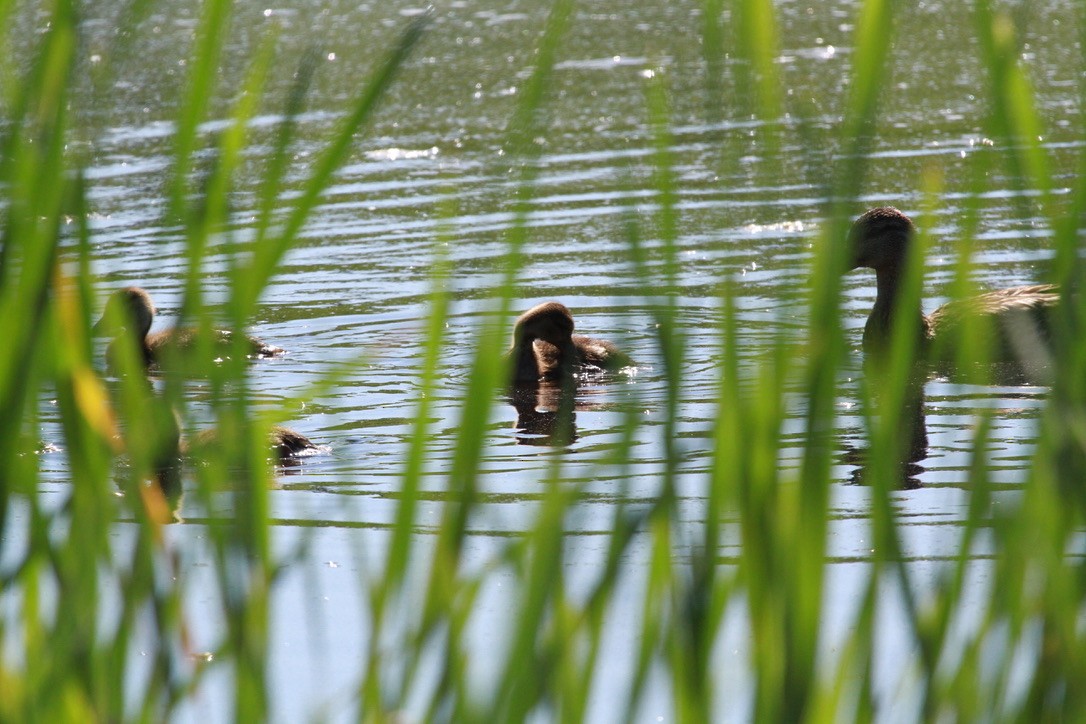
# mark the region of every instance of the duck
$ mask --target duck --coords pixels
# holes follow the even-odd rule
[[[514,383],[532,382],[561,379],[570,376],[576,371],[611,371],[631,367],[635,363],[612,342],[573,333],[575,326],[572,314],[566,306],[556,301],[549,301],[537,305],[520,315],[514,324],[512,345],[506,356],[512,360],[512,379]]]
[[[299,459],[326,450],[302,434],[288,427],[274,424],[268,431],[267,442],[270,455],[278,464],[285,465],[296,464]],[[219,431],[213,427],[201,431],[194,436],[191,443],[182,445],[182,452],[187,455],[197,454],[219,445]]]
[[[113,338],[106,351],[107,366],[111,369],[116,369],[116,340],[123,334],[134,334],[138,345],[142,365],[146,371],[159,369],[163,352],[168,347],[176,346],[180,349],[190,349],[195,346],[197,337],[196,330],[187,328],[173,328],[151,333],[150,328],[157,311],[149,293],[137,286],[128,286],[113,292],[107,301],[102,317],[93,327],[94,334],[111,334]],[[284,354],[283,349],[266,343],[257,338],[246,335],[248,356],[258,358],[274,357]],[[227,348],[232,344],[232,332],[225,330],[214,330],[216,347]],[[117,329],[118,320],[125,320],[123,325]]]
[[[269,446],[279,462],[284,464],[294,461],[299,458],[319,452],[322,448],[304,435],[288,427],[276,425],[269,430]]]
[[[1055,285],[1042,284],[1005,288],[948,303],[925,315],[918,304],[916,310],[901,310],[914,317],[921,357],[950,361],[956,343],[964,333],[966,325],[986,318],[991,321],[998,342],[991,351],[990,362],[1020,364],[1035,361],[1037,354],[1037,343],[1047,341],[1050,329],[1049,314],[1060,302],[1060,291]],[[851,269],[869,268],[875,271],[877,288],[876,301],[864,327],[863,346],[866,354],[880,352],[888,343],[909,247],[916,234],[916,227],[907,215],[894,207],[877,207],[866,211],[852,225],[849,238],[853,255]]]

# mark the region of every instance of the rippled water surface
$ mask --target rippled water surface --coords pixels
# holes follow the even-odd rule
[[[631,214],[646,239],[650,273],[664,278],[645,75],[662,76],[667,92],[678,213],[678,324],[688,339],[679,416],[680,494],[691,503],[704,497],[720,362],[720,284],[731,277],[742,328],[740,362],[755,360],[781,329],[802,329],[812,240],[821,223],[826,180],[837,164],[837,126],[847,95],[853,3],[778,3],[783,43],[776,67],[786,88],[783,118],[767,127],[753,121],[737,63],[726,57],[714,83],[707,82],[698,4],[612,0],[580,5],[559,55],[527,225],[529,231],[515,308],[557,298],[574,310],[579,330],[616,340],[639,362],[635,373],[588,381],[577,394],[576,441],[564,450],[516,427],[519,411],[497,396],[488,423],[480,513],[470,521],[469,559],[480,565],[534,520],[554,455],[564,456],[567,478],[587,480],[586,498],[570,521],[570,585],[604,556],[616,503],[651,500],[664,464],[665,387],[653,324],[656,304],[626,253]],[[424,318],[437,253],[451,258],[453,299],[438,390],[419,536],[438,522],[475,339],[482,324],[495,322],[496,288],[506,260],[518,174],[504,151],[508,125],[529,74],[546,13],[540,2],[440,2],[427,35],[303,234],[302,243],[288,254],[252,321],[253,332],[290,352],[254,367],[254,389],[271,406],[303,389],[336,362],[361,361],[335,391],[289,413],[289,424],[330,449],[283,472],[272,498],[275,544],[284,551],[310,536],[307,554],[288,568],[274,612],[272,676],[279,720],[338,708],[360,672],[364,640],[360,575],[380,558],[395,509],[405,446],[417,404]],[[972,196],[973,168],[988,153],[976,261],[977,281],[995,287],[1040,281],[1049,252],[1048,231],[1035,223],[1020,186],[985,135],[984,77],[969,35],[970,12],[952,2],[926,2],[902,11],[862,201],[918,210],[922,171],[943,178],[925,289],[929,311],[947,294],[962,207]],[[177,313],[185,264],[179,231],[163,219],[173,125],[196,9],[182,1],[151,17],[117,68],[120,81],[84,87],[98,99],[83,131],[92,185],[95,261],[101,291],[136,283],[151,291],[164,317]],[[391,37],[422,7],[414,4],[298,0],[281,8],[239,4],[233,21],[216,117],[223,117],[257,44],[272,22],[283,28],[271,98],[255,126],[248,161],[258,176],[292,71],[307,50],[322,58],[306,109],[288,185],[302,179]],[[1014,496],[1028,468],[1045,389],[1037,387],[971,387],[935,380],[925,390],[930,449],[912,488],[896,494],[905,546],[922,582],[928,562],[957,554],[957,521],[964,519],[973,421],[978,410],[993,410],[992,477],[1003,495]],[[1024,48],[1049,136],[1044,139],[1058,180],[1069,182],[1082,136],[1075,86],[1079,61],[1069,1],[1030,5]],[[835,474],[828,611],[849,611],[855,604],[849,577],[868,557],[868,488],[856,484],[855,467],[842,461]],[[866,446],[856,395],[860,330],[874,296],[873,277],[858,271],[847,277],[846,316],[855,363],[838,399],[840,450]],[[603,655],[615,665],[599,675],[621,687],[637,649],[620,632],[635,612],[618,610]],[[169,535],[187,541],[187,575],[207,576],[200,542],[205,511],[184,507]],[[733,624],[717,654],[718,664],[736,672],[725,686],[742,702],[748,639]],[[499,577],[484,590],[474,646],[487,651],[507,600]],[[640,418],[632,468],[620,474],[598,462],[621,441],[623,419]],[[233,196],[234,238],[249,238],[256,202],[255,189],[242,186]],[[87,17],[86,53],[94,54],[112,38],[111,3]],[[68,485],[61,454],[42,458],[59,497]],[[656,689],[644,706],[645,719],[667,710],[667,692]],[[216,686],[195,707],[214,717]],[[226,277],[210,275],[205,291],[222,295]],[[903,645],[887,633],[887,668]],[[193,633],[199,641],[214,641],[214,622]],[[726,566],[739,544],[731,540],[719,551]],[[780,463],[793,468],[799,450],[785,448]],[[797,446],[803,400],[793,410]],[[20,19],[33,32],[42,18]]]

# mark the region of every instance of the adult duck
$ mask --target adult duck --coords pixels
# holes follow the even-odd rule
[[[1038,342],[1047,339],[1049,332],[1049,313],[1058,304],[1060,296],[1055,285],[1035,285],[1006,288],[947,303],[929,314],[924,314],[918,303],[916,309],[897,309],[909,247],[916,234],[915,226],[908,216],[893,207],[879,207],[868,210],[855,221],[849,234],[853,253],[852,269],[864,267],[875,270],[877,289],[875,303],[864,329],[863,342],[866,352],[877,352],[888,343],[894,318],[899,314],[908,315],[916,327],[921,355],[946,360],[952,359],[954,349],[970,323],[988,323],[997,340],[990,352],[990,362],[1028,364],[1036,360]]]
[[[158,369],[165,348],[175,347],[180,350],[187,350],[195,347],[197,336],[196,330],[185,328],[173,328],[151,333],[150,328],[157,311],[149,294],[141,287],[129,286],[114,292],[107,301],[102,317],[94,326],[95,334],[107,334],[113,338],[106,352],[107,367],[115,369],[117,340],[123,335],[130,334],[138,347],[141,361],[146,370]],[[283,354],[283,349],[267,344],[255,337],[246,336],[245,353],[250,357],[271,357]],[[225,330],[214,330],[213,340],[217,351],[226,352],[232,347],[232,333]]]
[[[512,347],[507,354],[513,360],[512,382],[529,382],[559,379],[571,375],[576,371],[617,370],[634,365],[633,361],[609,341],[572,333],[575,327],[572,314],[563,304],[553,301],[540,304],[523,313],[514,324]]]

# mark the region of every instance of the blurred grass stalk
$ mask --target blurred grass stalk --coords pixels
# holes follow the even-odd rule
[[[863,386],[870,441],[872,559],[854,574],[866,578],[845,640],[826,642],[824,605],[835,443],[835,408],[846,347],[841,328],[841,272],[846,266],[845,232],[862,191],[893,34],[893,3],[869,0],[858,9],[847,109],[838,140],[839,167],[826,188],[826,224],[815,247],[806,337],[784,332],[754,361],[739,359],[741,333],[731,280],[721,283],[720,378],[712,464],[704,497],[681,500],[701,513],[678,518],[683,352],[679,302],[679,193],[671,165],[666,77],[646,82],[647,124],[653,132],[655,207],[649,220],[628,212],[630,261],[655,295],[644,300],[654,312],[667,395],[661,443],[666,454],[656,499],[645,508],[616,504],[607,554],[586,594],[565,586],[565,521],[580,504],[581,486],[564,480],[561,454],[555,454],[535,524],[480,573],[466,573],[460,557],[477,501],[489,415],[507,374],[498,361],[507,332],[491,325],[482,329],[466,392],[444,516],[435,534],[420,533],[416,517],[427,463],[428,413],[449,312],[449,259],[438,253],[416,422],[405,457],[399,505],[382,574],[366,583],[372,630],[358,701],[368,720],[416,706],[427,718],[519,720],[534,714],[577,720],[597,710],[602,667],[630,670],[625,700],[602,708],[634,718],[659,681],[670,691],[674,719],[704,721],[732,711],[760,721],[872,718],[887,704],[875,670],[884,606],[913,640],[917,716],[927,719],[1081,718],[1086,711],[1081,558],[1070,558],[1086,497],[1086,345],[1076,342],[1086,296],[1070,297],[1063,314],[1069,342],[1054,357],[1052,401],[1045,413],[1037,458],[1019,505],[993,508],[986,456],[992,418],[980,416],[974,433],[970,505],[958,553],[942,566],[934,592],[918,601],[893,501],[907,451],[902,432],[917,401],[914,341],[899,324],[889,364]],[[235,683],[233,717],[245,720],[268,717],[268,613],[278,562],[271,552],[265,417],[253,414],[241,363],[178,371],[153,391],[134,373],[108,388],[94,369],[89,331],[96,296],[81,160],[67,153],[79,33],[79,4],[58,0],[29,69],[1,68],[0,183],[3,193],[0,263],[0,335],[10,346],[0,365],[0,511],[0,591],[21,613],[0,618],[0,719],[165,719],[189,701],[211,667],[228,667]],[[228,0],[207,0],[194,47],[187,96],[179,106],[170,212],[185,226],[188,260],[182,316],[207,330],[213,317],[200,288],[209,241],[226,244],[231,295],[224,314],[239,330],[419,37],[425,20],[411,22],[343,121],[284,216],[277,215],[295,127],[316,64],[302,60],[261,185],[256,242],[236,245],[224,228],[248,126],[276,64],[274,33],[255,57],[228,127],[213,143],[214,166],[196,183],[196,168],[231,8]],[[226,632],[209,665],[191,650],[182,601],[186,586],[162,525],[175,502],[145,481],[175,472],[177,426],[190,425],[182,380],[196,372],[208,376],[223,445],[184,485],[211,511],[225,492],[229,511],[207,526]],[[1036,111],[1008,15],[979,0],[975,25],[989,78],[990,128],[1021,187],[1042,191],[1036,206],[1057,234],[1053,278],[1073,288],[1081,275],[1076,221],[1086,204],[1086,174],[1080,175],[1069,203],[1055,199]],[[710,118],[728,117],[723,74],[735,68],[765,150],[779,148],[783,92],[776,68],[777,12],[768,0],[704,0],[702,26]],[[522,174],[497,318],[511,317],[540,151],[553,66],[576,6],[557,0],[541,37],[536,67],[512,119],[506,145]],[[466,632],[482,585],[498,570],[518,585],[498,675],[480,687]],[[73,483],[61,506],[40,492],[36,434],[42,395],[55,395]],[[634,661],[613,663],[599,657],[616,597],[630,575],[642,583]],[[745,667],[720,670],[719,643],[726,615],[745,620],[752,652]],[[782,473],[779,457],[786,416],[798,399],[805,410],[799,473]],[[639,416],[630,414],[623,444],[598,464],[629,473]],[[907,295],[920,299],[924,238],[909,266]],[[986,564],[992,572],[978,612],[970,569]],[[735,702],[721,699],[721,683],[750,680],[750,694]],[[930,214],[939,202],[938,176],[918,180]],[[118,546],[111,535],[118,518],[135,526],[132,547]],[[974,195],[981,195],[993,155],[977,153]],[[957,289],[967,290],[971,239],[961,249]],[[984,532],[995,560],[978,562],[976,543]],[[408,571],[427,570],[420,600]],[[15,0],[0,0],[0,20],[18,12]],[[721,547],[740,540],[736,559],[721,560]],[[145,17],[150,3],[135,3],[132,18]],[[436,656],[438,680],[422,674]],[[117,480],[115,457],[129,460]],[[724,148],[725,163],[744,150]]]
[[[268,490],[273,480],[266,439],[271,419],[252,410],[241,349],[217,365],[198,363],[212,354],[173,361],[158,390],[146,382],[132,345],[119,344],[120,379],[106,385],[94,365],[90,331],[96,301],[82,157],[67,147],[71,137],[89,132],[72,124],[87,117],[74,104],[87,96],[78,92],[81,5],[73,0],[58,0],[49,7],[49,22],[28,68],[3,67],[0,82],[0,186],[3,190],[0,248],[0,329],[12,349],[0,358],[0,393],[6,413],[0,424],[0,537],[5,543],[0,589],[19,615],[0,617],[0,650],[19,654],[0,660],[0,720],[92,721],[164,720],[199,692],[207,661],[219,661],[233,673],[233,719],[250,720],[268,718],[267,648],[268,608],[279,562],[271,556]],[[202,297],[206,252],[212,240],[225,248],[230,292],[225,319],[234,330],[242,329],[275,270],[421,34],[428,15],[411,21],[371,77],[291,203],[282,203],[282,177],[314,64],[305,58],[282,118],[261,188],[257,240],[239,245],[228,235],[228,208],[251,118],[260,105],[277,49],[273,31],[254,58],[223,133],[211,137],[202,129],[217,91],[217,70],[233,4],[226,0],[205,1],[189,64],[188,92],[178,105],[170,216],[184,228],[188,263],[181,317],[203,331],[206,345],[214,314]],[[181,492],[180,429],[190,427],[183,380],[207,377],[218,443],[196,467],[187,489],[212,516],[207,530],[222,615],[223,638],[211,652],[193,652],[181,600],[186,585],[162,524],[172,521]],[[72,487],[63,504],[39,491],[37,423],[42,396],[55,396]],[[131,24],[115,34],[120,54],[151,4],[137,1],[129,9]],[[27,11],[13,2],[0,2],[0,19]],[[119,520],[134,534],[118,545],[115,532]],[[196,157],[212,157],[212,167],[197,173]],[[95,89],[110,88],[110,79],[97,75]]]

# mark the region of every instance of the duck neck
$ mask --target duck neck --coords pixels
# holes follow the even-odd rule
[[[149,368],[155,364],[155,356],[145,334],[138,342],[143,363],[145,368]]]
[[[151,348],[148,338],[153,319],[153,314],[147,310],[140,308],[133,311],[129,329],[131,329],[130,335],[138,348],[145,367],[151,365],[154,360],[154,354]]]
[[[883,347],[888,344],[895,317],[905,313],[913,320],[922,341],[928,323],[918,303],[914,309],[900,309],[902,265],[895,264],[876,270],[877,290],[875,303],[866,324],[863,338],[865,347]]]
[[[135,333],[133,337],[138,349],[145,368],[151,366],[155,360],[155,355],[151,348],[148,336],[150,332],[151,320],[149,316],[145,319],[141,317],[135,322]]]
[[[138,357],[145,370],[152,368],[156,363],[155,355],[148,343],[146,337],[134,339],[130,342],[122,337],[128,337],[128,334],[116,336],[107,346],[106,353],[107,368],[114,372],[120,371],[118,360],[119,348],[123,345],[135,344]]]
[[[512,358],[513,369],[512,377],[515,382],[534,382],[539,380],[540,372],[534,349],[534,337],[520,337],[514,339],[514,344],[509,353]]]

